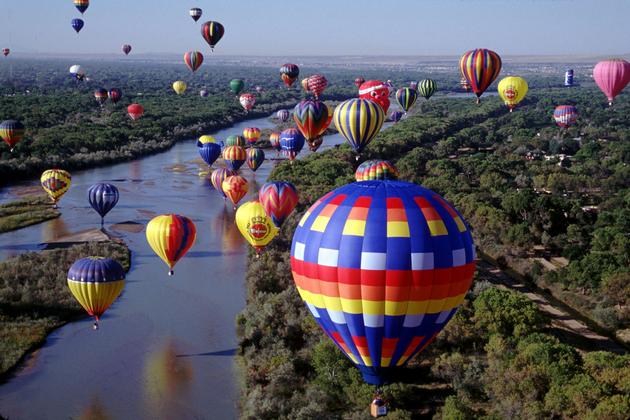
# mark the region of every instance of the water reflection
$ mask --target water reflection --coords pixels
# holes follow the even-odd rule
[[[44,224],[42,231],[42,243],[50,242],[66,236],[70,236],[71,232],[63,217],[59,217],[49,221]]]
[[[94,396],[89,404],[79,417],[80,420],[108,420],[113,418],[107,413],[105,406],[100,400],[98,396]]]
[[[146,358],[145,371],[145,402],[148,412],[159,418],[178,418],[178,414],[181,414],[181,404],[187,399],[193,378],[193,370],[190,360],[178,357],[179,350],[175,340],[171,338],[161,347]]]
[[[213,234],[221,233],[222,245],[222,250],[224,255],[239,252],[244,240],[234,222],[234,212],[228,209],[228,205],[226,202],[221,211],[217,211],[211,222],[211,226]]]

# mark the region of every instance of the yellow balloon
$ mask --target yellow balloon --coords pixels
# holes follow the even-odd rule
[[[173,214],[156,216],[148,224],[146,228],[146,237],[149,244],[153,250],[170,268],[169,275],[173,275],[173,268],[178,261],[185,255],[195,242],[196,236],[196,228],[193,222],[188,218],[184,216]]]
[[[254,248],[258,254],[273,240],[278,233],[278,229],[274,224],[272,220],[266,213],[261,203],[257,200],[253,200],[240,206],[235,215],[235,221],[238,228],[243,236]]]
[[[216,143],[216,139],[213,137],[209,135],[203,135],[198,139],[198,143],[203,145],[204,144],[212,143]]]
[[[42,187],[49,196],[55,205],[68,190],[71,185],[71,177],[70,173],[64,170],[56,169],[51,169],[43,172],[40,179]]]
[[[186,83],[182,81],[175,81],[172,86],[175,92],[179,95],[183,94],[186,91],[187,87]]]
[[[508,76],[501,80],[498,85],[498,92],[501,98],[511,111],[512,112],[513,108],[524,98],[528,90],[528,84],[524,78],[516,76]]]

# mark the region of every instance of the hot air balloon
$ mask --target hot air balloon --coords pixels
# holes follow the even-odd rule
[[[210,180],[213,186],[223,197],[224,199],[228,198],[223,190],[222,185],[223,181],[229,177],[237,174],[236,172],[229,169],[223,168],[218,168],[212,172]]]
[[[232,135],[226,138],[225,145],[226,147],[231,146],[238,146],[244,148],[246,145],[246,141],[244,137],[239,135]]]
[[[369,80],[361,85],[359,89],[359,98],[372,101],[380,105],[384,113],[387,113],[390,105],[389,94],[389,89],[388,85],[379,80]]]
[[[118,297],[124,288],[125,280],[125,272],[122,266],[116,261],[112,259],[92,256],[75,261],[68,271],[67,279],[67,283],[70,290],[75,299],[79,302],[89,315],[95,317],[94,329],[98,329],[99,325],[98,322],[104,313]]]
[[[359,165],[355,173],[355,177],[356,181],[388,180],[397,180],[399,175],[397,168],[390,162],[386,160],[368,160]]]
[[[280,139],[281,149],[284,155],[287,156],[290,161],[293,161],[301,151],[305,143],[305,139],[302,133],[298,130],[294,128],[290,128],[281,132]]]
[[[204,40],[208,43],[213,51],[215,46],[223,36],[225,31],[223,25],[217,22],[212,21],[208,21],[203,24],[201,29],[201,33]]]
[[[190,17],[196,22],[201,18],[203,11],[202,13],[202,9],[198,8],[191,8],[189,12]]]
[[[10,53],[10,49],[8,48],[3,48],[2,51],[2,53],[5,57],[9,55]]]
[[[246,112],[250,111],[254,106],[256,101],[256,97],[252,94],[248,93],[243,93],[245,94],[240,95],[239,100],[240,103],[243,108]]]
[[[222,184],[222,188],[224,193],[230,200],[233,204],[235,210],[239,201],[247,194],[248,190],[248,183],[246,179],[238,175],[233,175],[225,179]]]
[[[301,80],[301,85],[304,91],[307,93],[309,92],[308,83],[308,78],[305,78]]]
[[[265,156],[264,151],[258,148],[252,147],[247,150],[247,157],[246,162],[250,169],[255,172],[265,160]]]
[[[101,227],[104,223],[104,218],[107,213],[115,207],[119,200],[119,192],[116,186],[106,183],[99,183],[91,186],[88,190],[88,200],[93,209],[101,216]]]
[[[218,159],[222,152],[219,144],[212,142],[204,143],[198,146],[198,151],[203,160],[210,166]]]
[[[57,203],[68,190],[71,185],[71,177],[70,173],[64,170],[56,169],[50,169],[43,172],[40,179],[42,187],[51,199],[53,203],[53,207],[57,209]]]
[[[249,128],[245,128],[243,132],[243,136],[246,140],[248,144],[253,146],[260,138],[261,136],[261,131],[259,128],[255,127],[247,127]]]
[[[199,92],[200,97],[205,98],[209,96],[209,91],[206,89],[201,89]]]
[[[280,69],[281,78],[285,85],[289,88],[295,81],[299,75],[299,68],[296,64],[286,63]]]
[[[88,9],[89,5],[89,0],[73,0],[73,2],[77,10],[82,14]]]
[[[607,96],[609,103],[611,107],[615,97],[623,90],[630,81],[630,63],[621,59],[613,59],[599,62],[593,69],[593,77],[600,90]]]
[[[128,114],[133,121],[138,120],[144,113],[144,108],[143,106],[136,103],[129,105],[127,109],[128,113]]]
[[[431,79],[425,79],[420,82],[417,87],[418,93],[423,97],[428,100],[434,93],[437,89],[437,85],[435,81]]]
[[[184,61],[186,65],[193,73],[202,65],[204,58],[200,52],[196,51],[189,51],[184,54]]]
[[[70,67],[69,71],[70,75],[80,81],[82,81],[85,77],[85,72],[81,66],[79,65],[74,65]]]
[[[125,55],[129,55],[132,49],[132,46],[128,44],[126,44],[122,46],[122,50]]]
[[[290,118],[290,113],[288,110],[284,109],[280,110],[275,114],[280,121],[285,122]]]
[[[223,158],[225,162],[229,169],[236,171],[245,163],[246,157],[246,152],[244,148],[240,146],[226,146],[223,151]]]
[[[103,88],[99,88],[94,91],[94,97],[95,99],[101,106],[107,101],[108,97],[108,92],[107,90]]]
[[[322,136],[330,124],[332,119],[332,112],[330,112],[326,104],[320,101],[308,100],[303,100],[296,105],[293,114],[293,118],[298,128],[304,136],[309,145],[321,136]]]
[[[118,103],[122,96],[122,93],[120,89],[116,88],[111,88],[108,92],[108,97],[114,104]]]
[[[208,135],[202,135],[198,140],[196,145],[198,146],[196,147],[201,147],[206,144],[211,143],[216,143],[216,139],[212,136]]]
[[[278,233],[277,227],[273,224],[271,219],[265,212],[265,210],[258,200],[252,200],[239,207],[235,215],[235,222],[240,232],[250,245],[256,250],[257,257],[264,249],[275,237]]]
[[[405,112],[405,113],[415,104],[417,97],[417,91],[413,89],[406,87],[408,88],[402,88],[397,90],[396,94],[396,98],[398,103]]]
[[[25,132],[25,128],[23,124],[19,121],[13,120],[7,120],[0,123],[0,137],[9,147],[11,152],[12,152],[16,144],[20,142],[23,137]]]
[[[174,214],[160,215],[154,218],[147,224],[146,231],[146,237],[149,244],[155,253],[166,263],[169,268],[169,277],[174,274],[173,268],[180,259],[185,255],[195,242],[196,236],[196,228],[193,222],[187,217]]]
[[[276,227],[280,227],[293,211],[298,203],[298,194],[294,185],[288,182],[279,181],[264,183],[259,192],[259,200],[263,207],[266,213],[272,220]]]
[[[278,152],[281,148],[280,143],[280,132],[271,132],[269,137],[270,143],[272,148],[276,149]]]
[[[379,132],[383,124],[385,117],[384,112],[380,105],[369,100],[355,98],[343,102],[336,107],[333,118],[336,128],[348,142],[357,154],[356,158],[358,161],[358,155],[372,140]]]
[[[72,28],[74,29],[77,34],[81,31],[84,26],[84,22],[82,19],[74,18],[76,19],[72,19],[71,24]]]
[[[567,87],[572,87],[574,84],[574,70],[572,69],[567,69],[565,73],[564,86]]]
[[[404,112],[400,111],[393,111],[390,115],[390,121],[396,123],[400,121],[404,114]]]
[[[291,268],[297,290],[317,322],[345,355],[358,367],[367,383],[377,385],[385,384],[396,367],[403,366],[432,341],[452,317],[463,300],[472,283],[476,262],[474,244],[469,228],[459,213],[438,194],[414,184],[397,181],[363,181],[343,186],[323,196],[305,213],[294,233],[291,250]]]
[[[239,79],[234,79],[230,81],[230,88],[232,92],[236,95],[240,95],[238,94],[243,90],[244,86],[244,84],[243,80]]]
[[[362,77],[357,77],[356,79],[355,77],[354,83],[358,90],[363,83],[365,83],[365,79]]]
[[[526,80],[521,77],[513,76],[508,76],[501,80],[498,85],[498,91],[499,95],[511,112],[516,105],[521,102],[527,93],[528,87]]]
[[[576,107],[572,105],[562,105],[556,107],[553,114],[553,118],[558,126],[566,129],[575,124],[579,115]]]
[[[316,100],[320,98],[319,97],[327,87],[328,83],[327,79],[323,75],[318,74],[310,76],[307,83],[308,87],[308,91],[312,92]]]
[[[415,81],[413,81],[409,83],[409,87],[412,89],[418,90],[418,88],[419,82]]]
[[[262,86],[258,85],[255,86],[255,91],[260,94],[261,93],[262,93],[264,89],[263,88]]]
[[[480,103],[480,97],[498,76],[501,70],[502,62],[500,56],[493,51],[486,49],[477,49],[466,52],[461,58],[459,64],[461,73],[470,85],[472,90],[477,96],[477,103]]]
[[[172,85],[173,90],[175,91],[177,95],[181,95],[185,92],[187,88],[187,84],[183,81],[179,80],[180,81],[175,81]]]

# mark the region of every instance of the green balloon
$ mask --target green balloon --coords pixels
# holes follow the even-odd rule
[[[237,95],[242,91],[244,87],[244,83],[243,80],[239,79],[234,79],[230,81],[230,88],[233,93]]]
[[[246,140],[243,136],[237,135],[230,135],[225,141],[225,146],[227,147],[232,146],[236,146],[245,147],[246,145]]]

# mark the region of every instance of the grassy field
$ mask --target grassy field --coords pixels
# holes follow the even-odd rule
[[[50,332],[69,321],[84,316],[85,312],[74,299],[66,284],[67,271],[72,263],[79,258],[95,255],[112,258],[120,262],[127,271],[130,266],[130,253],[125,245],[115,242],[84,243],[63,249],[58,249],[24,254],[0,263],[0,377],[5,375],[21,361],[26,354],[42,345]]]
[[[37,196],[29,197],[16,201],[0,205],[0,233],[11,231],[52,219],[60,216],[60,212],[56,209],[54,209],[51,202],[46,196]]]

